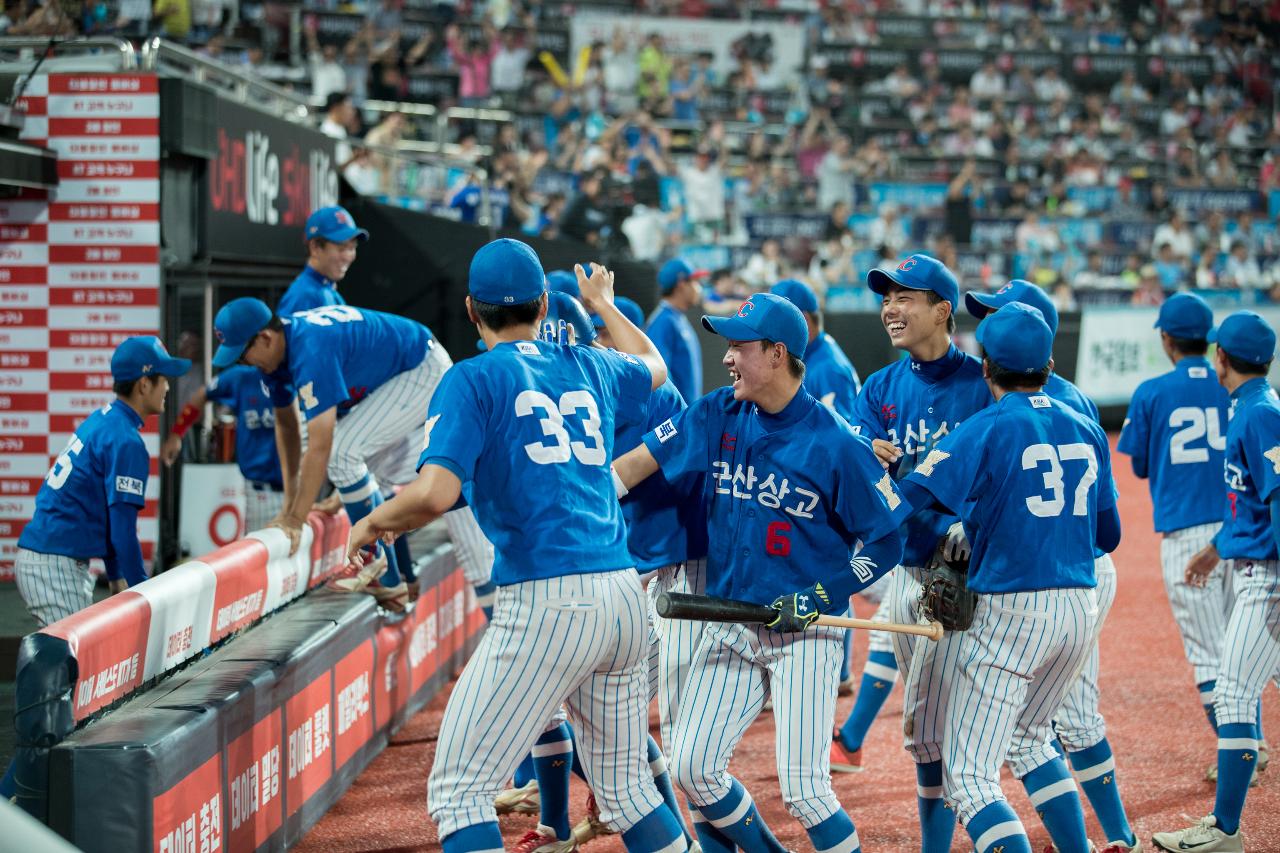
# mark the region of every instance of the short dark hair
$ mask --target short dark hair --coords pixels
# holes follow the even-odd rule
[[[804,378],[806,369],[804,363],[801,358],[793,354],[788,349],[787,356],[788,360],[787,364],[788,370],[792,377],[801,380]],[[762,351],[767,351],[773,347],[778,342],[761,338],[760,343]]]
[[[988,371],[991,381],[1005,391],[1015,391],[1042,388],[1047,381],[1051,371],[1048,364],[1039,370],[1029,373],[1021,371],[1015,371],[1004,368],[988,356],[984,348],[982,348],[982,357],[988,366]]]
[[[1172,349],[1179,354],[1187,356],[1201,356],[1206,353],[1209,345],[1207,340],[1201,339],[1180,338],[1166,333]]]
[[[936,305],[944,301],[942,297],[933,290],[925,291],[929,306]],[[952,310],[948,318],[947,330],[949,334],[954,334],[956,330],[955,309],[954,302],[951,306]]]
[[[112,388],[114,394],[121,398],[127,398],[131,396],[139,380],[138,379],[123,381],[114,381]]]
[[[328,94],[325,100],[324,111],[329,113],[336,106],[342,103],[350,100],[351,96],[345,92],[336,91]]]
[[[1273,361],[1269,359],[1266,363],[1258,364],[1245,361],[1237,357],[1233,356],[1225,350],[1222,350],[1231,369],[1237,373],[1248,376],[1267,376]]]
[[[513,326],[533,324],[537,321],[545,295],[527,302],[509,305],[501,305],[483,302],[472,298],[471,304],[482,326],[497,332]]]

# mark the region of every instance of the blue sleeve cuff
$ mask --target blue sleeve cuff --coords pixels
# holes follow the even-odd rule
[[[902,561],[903,543],[900,531],[896,529],[866,545],[836,574],[821,581],[833,603],[832,610],[843,610],[850,596],[872,585]]]
[[[459,481],[465,483],[470,478],[455,461],[443,456],[428,456],[420,460],[417,470],[420,472],[423,466],[430,464],[439,466],[448,470],[458,477]]]

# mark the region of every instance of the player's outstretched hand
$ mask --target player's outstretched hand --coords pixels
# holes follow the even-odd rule
[[[166,466],[172,466],[177,459],[181,451],[182,439],[179,435],[170,435],[165,441],[161,447],[160,456]]]
[[[829,597],[820,583],[810,588],[778,597],[770,606],[778,613],[771,622],[766,623],[766,628],[779,633],[786,633],[803,631],[817,619],[824,608],[830,605]]]
[[[887,440],[877,438],[872,440],[873,449],[882,466],[886,470],[902,456],[902,450]]]
[[[335,490],[331,495],[323,500],[313,504],[312,511],[317,511],[332,516],[337,514],[343,507],[340,494]]]
[[[958,520],[948,530],[942,552],[944,559],[950,562],[964,561],[969,559],[971,552],[971,546],[966,537],[962,523]]]
[[[378,541],[389,547],[393,546],[396,538],[394,533],[387,531],[383,531],[373,526],[366,517],[353,525],[348,538],[346,550],[346,563],[357,571],[374,555],[364,549]]]
[[[592,263],[592,275],[588,277],[585,270],[581,264],[575,264],[574,269],[584,307],[591,313],[599,313],[600,305],[611,305],[614,301],[614,273],[598,263]]]
[[[289,556],[293,556],[297,551],[300,545],[302,527],[305,522],[283,513],[270,522],[268,526],[279,528],[289,537],[290,543]]]
[[[128,589],[128,581],[122,578],[108,580],[109,591],[112,596]]]
[[[1194,587],[1203,587],[1207,584],[1208,578],[1220,560],[1216,547],[1211,543],[1192,557],[1186,568],[1184,579],[1187,584]]]

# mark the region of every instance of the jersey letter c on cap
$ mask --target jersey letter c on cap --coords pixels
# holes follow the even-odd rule
[[[745,318],[749,312],[753,310],[756,306],[750,299],[741,304],[737,312],[737,316],[740,317]]]
[[[930,476],[934,471],[935,466],[949,458],[951,454],[937,449],[933,449],[921,464],[916,467],[915,472],[923,476]]]
[[[901,498],[894,488],[892,479],[888,473],[885,473],[881,479],[876,483],[875,488],[881,493],[890,511],[895,509],[901,504]]]
[[[1273,469],[1275,473],[1280,474],[1280,444],[1262,454],[1273,464]]]

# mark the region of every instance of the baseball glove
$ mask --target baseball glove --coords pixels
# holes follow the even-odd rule
[[[927,565],[919,600],[920,608],[923,615],[942,624],[946,631],[962,631],[971,627],[978,596],[967,587],[968,558],[947,560],[944,553],[948,537],[944,536]]]

